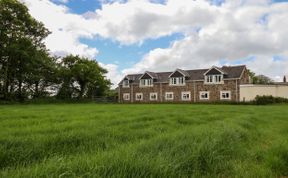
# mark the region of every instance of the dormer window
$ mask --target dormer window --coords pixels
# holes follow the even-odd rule
[[[142,87],[152,87],[153,85],[153,81],[157,80],[157,76],[156,74],[152,72],[147,71],[140,77],[140,81],[139,86]]]
[[[177,70],[173,72],[169,77],[169,85],[176,85],[174,86],[181,85],[185,85],[185,81],[186,77],[190,76],[189,75],[186,71],[179,69],[175,69]]]
[[[185,85],[185,77],[173,77],[169,79],[169,84],[172,85]]]
[[[221,69],[216,67],[212,67],[212,68],[208,70],[208,71],[204,73],[205,79],[205,83],[208,84],[222,84],[223,82],[224,74],[225,74]]]
[[[213,83],[213,75],[209,75],[207,76],[206,77],[206,83]]]
[[[208,83],[221,83],[223,80],[223,75],[208,75],[206,76],[205,77],[205,82]]]
[[[140,79],[140,86],[153,86],[153,79]]]
[[[123,88],[129,88],[129,80],[123,80]]]
[[[221,76],[223,75],[216,75],[214,76],[215,80],[215,83],[217,83],[221,82],[223,77]]]
[[[208,75],[206,76],[205,77],[205,83],[212,83],[210,84],[218,83],[222,83],[223,81],[223,75]]]

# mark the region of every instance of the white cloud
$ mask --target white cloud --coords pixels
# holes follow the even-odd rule
[[[68,3],[70,1],[68,0],[51,0],[54,2],[64,3]]]
[[[91,38],[93,37],[93,35],[87,27],[87,20],[82,16],[70,13],[68,8],[63,5],[57,5],[47,0],[21,0],[26,3],[32,16],[38,20],[44,23],[47,28],[53,33],[46,38],[46,45],[50,51],[54,54],[63,54],[61,55],[70,54],[78,54],[82,56],[86,56],[92,58],[94,58],[98,52],[97,49],[88,46],[79,42],[80,37]]]
[[[117,2],[122,3],[126,2],[126,0],[97,0],[103,4],[109,4]]]
[[[100,66],[108,70],[108,73],[106,75],[107,78],[110,79],[111,83],[112,81],[112,88],[116,88],[118,85],[118,84],[122,78],[124,76],[120,74],[118,70],[118,66],[114,64],[107,64],[99,63]]]
[[[162,36],[169,35],[176,32],[183,32],[190,31],[191,28],[208,25],[214,21],[217,14],[218,8],[209,4],[207,1],[202,1],[180,0],[182,1],[171,0],[164,4],[160,4],[152,3],[147,0],[131,0],[126,3],[120,3],[104,4],[101,10],[97,10],[95,13],[94,25],[99,27],[97,33],[103,37],[113,39],[125,44],[130,44],[142,42],[144,40],[149,38],[154,39]]]
[[[282,81],[284,75],[287,74],[288,74],[288,60],[287,56],[286,59],[282,60],[273,60],[273,58],[274,57],[270,56],[258,55],[260,56],[256,56],[256,59],[247,63],[248,67],[253,71],[258,74],[262,74],[267,75],[276,81]]]
[[[57,5],[47,0],[22,0],[27,3],[31,14],[37,19],[43,22],[53,33],[47,39],[46,43],[48,48],[54,53],[63,55],[67,53],[78,54],[94,58],[97,54],[98,50],[81,43],[79,39],[84,37],[92,39],[98,36],[111,39],[127,45],[140,43],[147,39],[155,39],[175,33],[183,33],[185,37],[171,44],[169,48],[152,50],[148,53],[138,62],[134,66],[119,73],[116,65],[110,64],[103,64],[109,71],[107,77],[112,79],[117,84],[123,74],[127,73],[142,72],[146,70],[158,71],[173,70],[178,67],[181,68],[191,68],[208,67],[212,65],[220,65],[219,60],[223,59],[229,64],[233,64],[237,60],[251,56],[255,56],[255,61],[246,61],[247,65],[253,70],[258,73],[262,73],[273,78],[278,78],[285,73],[288,73],[287,60],[288,62],[288,20],[288,3],[281,3],[271,4],[269,0],[239,0],[227,1],[220,6],[212,5],[209,1],[175,0],[167,0],[164,4],[154,3],[148,0],[103,0],[103,7],[93,12],[87,12],[82,15],[72,14],[64,5]],[[283,59],[277,61],[273,60],[273,55],[280,55]],[[196,29],[200,30],[198,33]]]
[[[221,65],[220,62],[221,59],[228,61],[227,64],[233,64],[240,59],[255,55],[255,61],[241,61],[246,64],[250,68],[258,74],[264,74],[276,79],[288,72],[288,51],[287,47],[288,43],[287,29],[288,23],[286,19],[288,18],[288,4],[283,3],[271,5],[261,0],[260,4],[255,2],[238,6],[228,4],[218,7],[217,11],[213,10],[215,17],[212,21],[208,21],[201,25],[201,29],[199,33],[187,33],[184,39],[176,41],[167,49],[155,49],[151,51],[139,62],[131,68],[123,70],[123,73],[138,73],[146,70],[157,71],[162,71],[173,70],[178,67],[185,69],[190,69],[206,67],[213,65]],[[277,61],[273,60],[273,55],[281,55],[283,59]],[[209,15],[210,7],[206,8],[207,13],[202,12]],[[260,20],[268,21],[260,24]],[[190,16],[193,20],[193,15]]]

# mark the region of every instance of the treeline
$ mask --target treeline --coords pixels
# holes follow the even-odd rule
[[[98,96],[103,96],[110,87],[111,83],[105,78],[106,70],[100,66],[95,60],[91,60],[83,57],[70,55],[63,58],[52,57],[44,44],[44,40],[50,33],[48,29],[40,22],[36,20],[30,15],[26,6],[16,0],[1,0],[0,3],[0,100],[17,100],[22,101],[29,98],[55,97],[60,99],[83,98],[92,98]]]

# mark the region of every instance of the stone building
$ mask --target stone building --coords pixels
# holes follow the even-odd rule
[[[204,102],[227,101],[234,101],[236,102],[240,100],[240,85],[249,84],[250,81],[248,71],[245,65],[238,66],[228,66],[218,67],[214,66],[209,69],[205,69],[187,70],[177,69],[171,72],[160,72],[156,73],[147,71],[142,74],[134,74],[125,76],[123,80],[119,84],[118,90],[119,102],[124,103],[146,103],[169,102]]]

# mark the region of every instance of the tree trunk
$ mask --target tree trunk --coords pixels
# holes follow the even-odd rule
[[[23,79],[23,69],[22,71],[23,63],[22,58],[20,54],[18,54],[19,63],[18,66],[19,64],[18,68],[19,66],[18,77],[18,97],[19,101],[23,101],[22,89]]]
[[[82,83],[84,84],[80,84],[80,89],[79,98],[82,99],[85,91],[86,85],[87,84]]]
[[[4,99],[8,100],[9,98],[9,87],[10,83],[9,68],[9,59],[7,59],[6,64],[4,80]]]
[[[19,101],[23,101],[22,90],[22,84],[23,82],[21,78],[18,82],[18,97]]]
[[[36,81],[35,84],[35,90],[34,97],[37,98],[39,97],[39,81]]]

